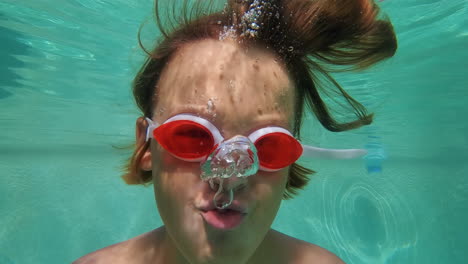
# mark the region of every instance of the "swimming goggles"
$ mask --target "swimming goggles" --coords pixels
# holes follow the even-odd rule
[[[218,128],[209,121],[203,118],[189,114],[179,114],[167,119],[164,123],[159,124],[146,117],[148,124],[146,137],[146,141],[153,137],[163,148],[176,158],[190,162],[203,162],[216,148],[221,143],[225,140]],[[351,159],[360,157],[365,155],[367,151],[363,149],[331,149],[319,148],[302,144],[287,130],[281,127],[273,126],[268,126],[256,130],[246,137],[253,143],[257,151],[260,170],[272,172],[277,171],[292,164],[301,157],[308,157],[332,159]]]

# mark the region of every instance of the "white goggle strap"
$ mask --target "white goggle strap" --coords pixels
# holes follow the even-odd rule
[[[352,159],[361,157],[367,155],[367,150],[363,149],[332,149],[320,148],[301,144],[303,148],[303,152],[301,157],[318,158],[327,159]],[[286,134],[292,137],[294,136],[287,130],[283,128],[279,127],[267,127],[258,130],[249,135],[249,139],[253,142],[257,140],[262,136],[271,133],[278,132]],[[261,170],[272,171],[276,171],[263,168]]]
[[[303,151],[302,157],[318,158],[327,159],[353,159],[361,157],[367,154],[367,150],[363,149],[332,149],[320,148],[306,145],[302,145]]]
[[[145,118],[146,122],[147,120],[148,125],[146,133],[146,141],[147,143],[150,138],[153,138],[153,133],[154,129],[155,129],[160,125],[156,122],[154,122],[150,119],[146,117]]]

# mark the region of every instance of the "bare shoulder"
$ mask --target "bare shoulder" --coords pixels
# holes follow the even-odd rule
[[[340,258],[333,253],[323,248],[313,244],[307,242],[303,242],[307,244],[302,248],[300,252],[298,252],[298,256],[302,256],[301,259],[300,264],[304,263],[310,263],[333,264],[345,264]]]
[[[118,252],[123,252],[119,249],[124,248],[127,241],[120,243],[103,248],[88,254],[74,261],[72,264],[89,264],[94,263],[92,264],[107,263],[121,263],[117,260],[122,258],[115,256],[120,253]]]
[[[295,264],[307,264],[313,263],[328,264],[345,264],[340,258],[333,253],[321,247],[311,243],[292,237],[277,231],[271,230],[273,231],[273,235],[282,246],[283,248],[287,248],[287,251],[289,251],[288,263]]]
[[[132,239],[112,245],[98,250],[88,254],[76,260],[71,264],[92,264],[111,263],[116,264],[125,263],[129,263],[125,260],[129,260],[128,252],[132,252],[132,245],[134,238]]]
[[[138,260],[140,260],[144,254],[140,254],[146,249],[142,245],[147,245],[152,243],[147,243],[148,239],[151,239],[155,230],[152,231],[133,238],[98,250],[88,254],[74,261],[72,264],[93,264],[110,263],[114,264],[133,263],[143,263]]]

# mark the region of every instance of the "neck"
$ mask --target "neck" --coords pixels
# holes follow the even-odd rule
[[[188,264],[190,264],[190,262],[186,260],[182,253],[180,252],[170,236],[167,232],[165,225],[153,231],[153,241],[155,246],[155,252],[153,260],[151,263],[159,264],[160,263]]]

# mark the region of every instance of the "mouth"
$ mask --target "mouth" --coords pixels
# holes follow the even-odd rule
[[[234,200],[231,205],[224,209],[219,209],[214,206],[213,203],[206,201],[207,202],[202,204],[206,205],[198,208],[201,212],[203,219],[208,225],[217,230],[227,231],[235,229],[241,225],[245,218],[248,212],[247,206],[241,204],[238,200]]]
[[[207,224],[208,224],[216,229],[223,230],[231,230],[237,227],[242,223],[244,218],[245,218],[246,214],[236,210],[228,209],[211,209],[213,210],[202,211],[202,215]]]

